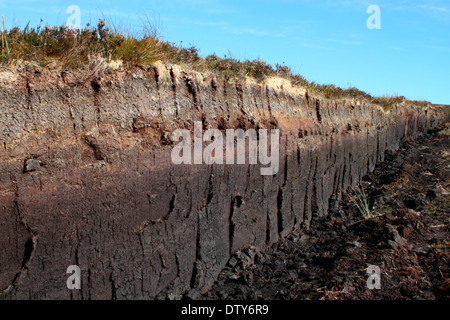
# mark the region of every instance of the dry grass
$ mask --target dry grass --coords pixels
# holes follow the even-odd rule
[[[129,66],[148,65],[162,58],[162,43],[154,33],[149,32],[137,37],[124,33],[112,32],[101,19],[96,27],[87,26],[81,30],[75,30],[62,26],[58,27],[40,26],[31,29],[28,25],[22,30],[17,27],[2,31],[2,53],[0,57],[0,65],[9,66],[19,61],[32,61],[44,68],[56,61],[64,69],[76,69],[89,65],[93,57],[100,56],[108,60],[120,59]]]
[[[365,219],[369,219],[374,217],[374,215],[371,211],[369,204],[368,197],[365,192],[363,187],[362,186],[358,186],[355,188],[351,188],[351,192],[345,191],[346,194],[349,198],[357,207],[360,212]]]

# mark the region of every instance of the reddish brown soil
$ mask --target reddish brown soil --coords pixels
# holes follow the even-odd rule
[[[447,130],[429,132],[417,141],[406,141],[397,154],[387,154],[384,162],[365,178],[362,184],[368,195],[372,212],[381,216],[366,220],[348,197],[344,196],[339,207],[330,212],[328,217],[314,220],[309,230],[298,230],[263,253],[256,253],[250,248],[239,252],[232,257],[211,290],[200,298],[205,299],[428,299],[450,299],[449,243],[450,217],[450,138]],[[370,265],[378,265],[381,270],[381,289],[368,290],[366,268]]]

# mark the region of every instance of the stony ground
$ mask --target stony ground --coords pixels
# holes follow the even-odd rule
[[[348,195],[344,196],[340,206],[323,219],[313,221],[309,230],[298,230],[263,253],[257,253],[251,248],[236,253],[222,272],[213,288],[199,299],[387,299],[450,299],[450,247],[450,132],[448,124],[414,141],[407,141],[397,154],[387,154],[384,162],[365,178],[362,184],[366,193],[371,214],[375,216],[367,220]],[[370,264],[378,266],[381,272],[381,289],[368,290],[367,285],[367,268]]]

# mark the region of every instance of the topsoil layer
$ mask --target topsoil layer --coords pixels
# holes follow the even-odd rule
[[[363,183],[372,213],[375,217],[365,219],[357,207],[346,194],[338,207],[332,210],[327,218],[313,220],[309,230],[299,230],[274,245],[264,253],[257,253],[251,248],[237,252],[229,261],[227,266],[221,273],[212,290],[201,296],[192,290],[186,297],[193,299],[330,299],[334,300],[355,299],[449,299],[450,293],[449,245],[450,215],[449,177],[450,173],[450,139],[448,126],[432,131],[415,141],[406,141],[401,149],[395,154],[387,154],[384,162],[376,168],[374,172],[365,177]],[[381,270],[380,289],[368,289],[368,265],[377,265]]]

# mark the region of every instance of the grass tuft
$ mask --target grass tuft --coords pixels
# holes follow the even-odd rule
[[[355,204],[362,215],[365,219],[370,219],[374,217],[375,216],[370,210],[368,198],[365,192],[363,187],[359,186],[355,187],[357,188],[351,188],[351,192],[346,191],[347,196],[349,197],[351,201]]]

